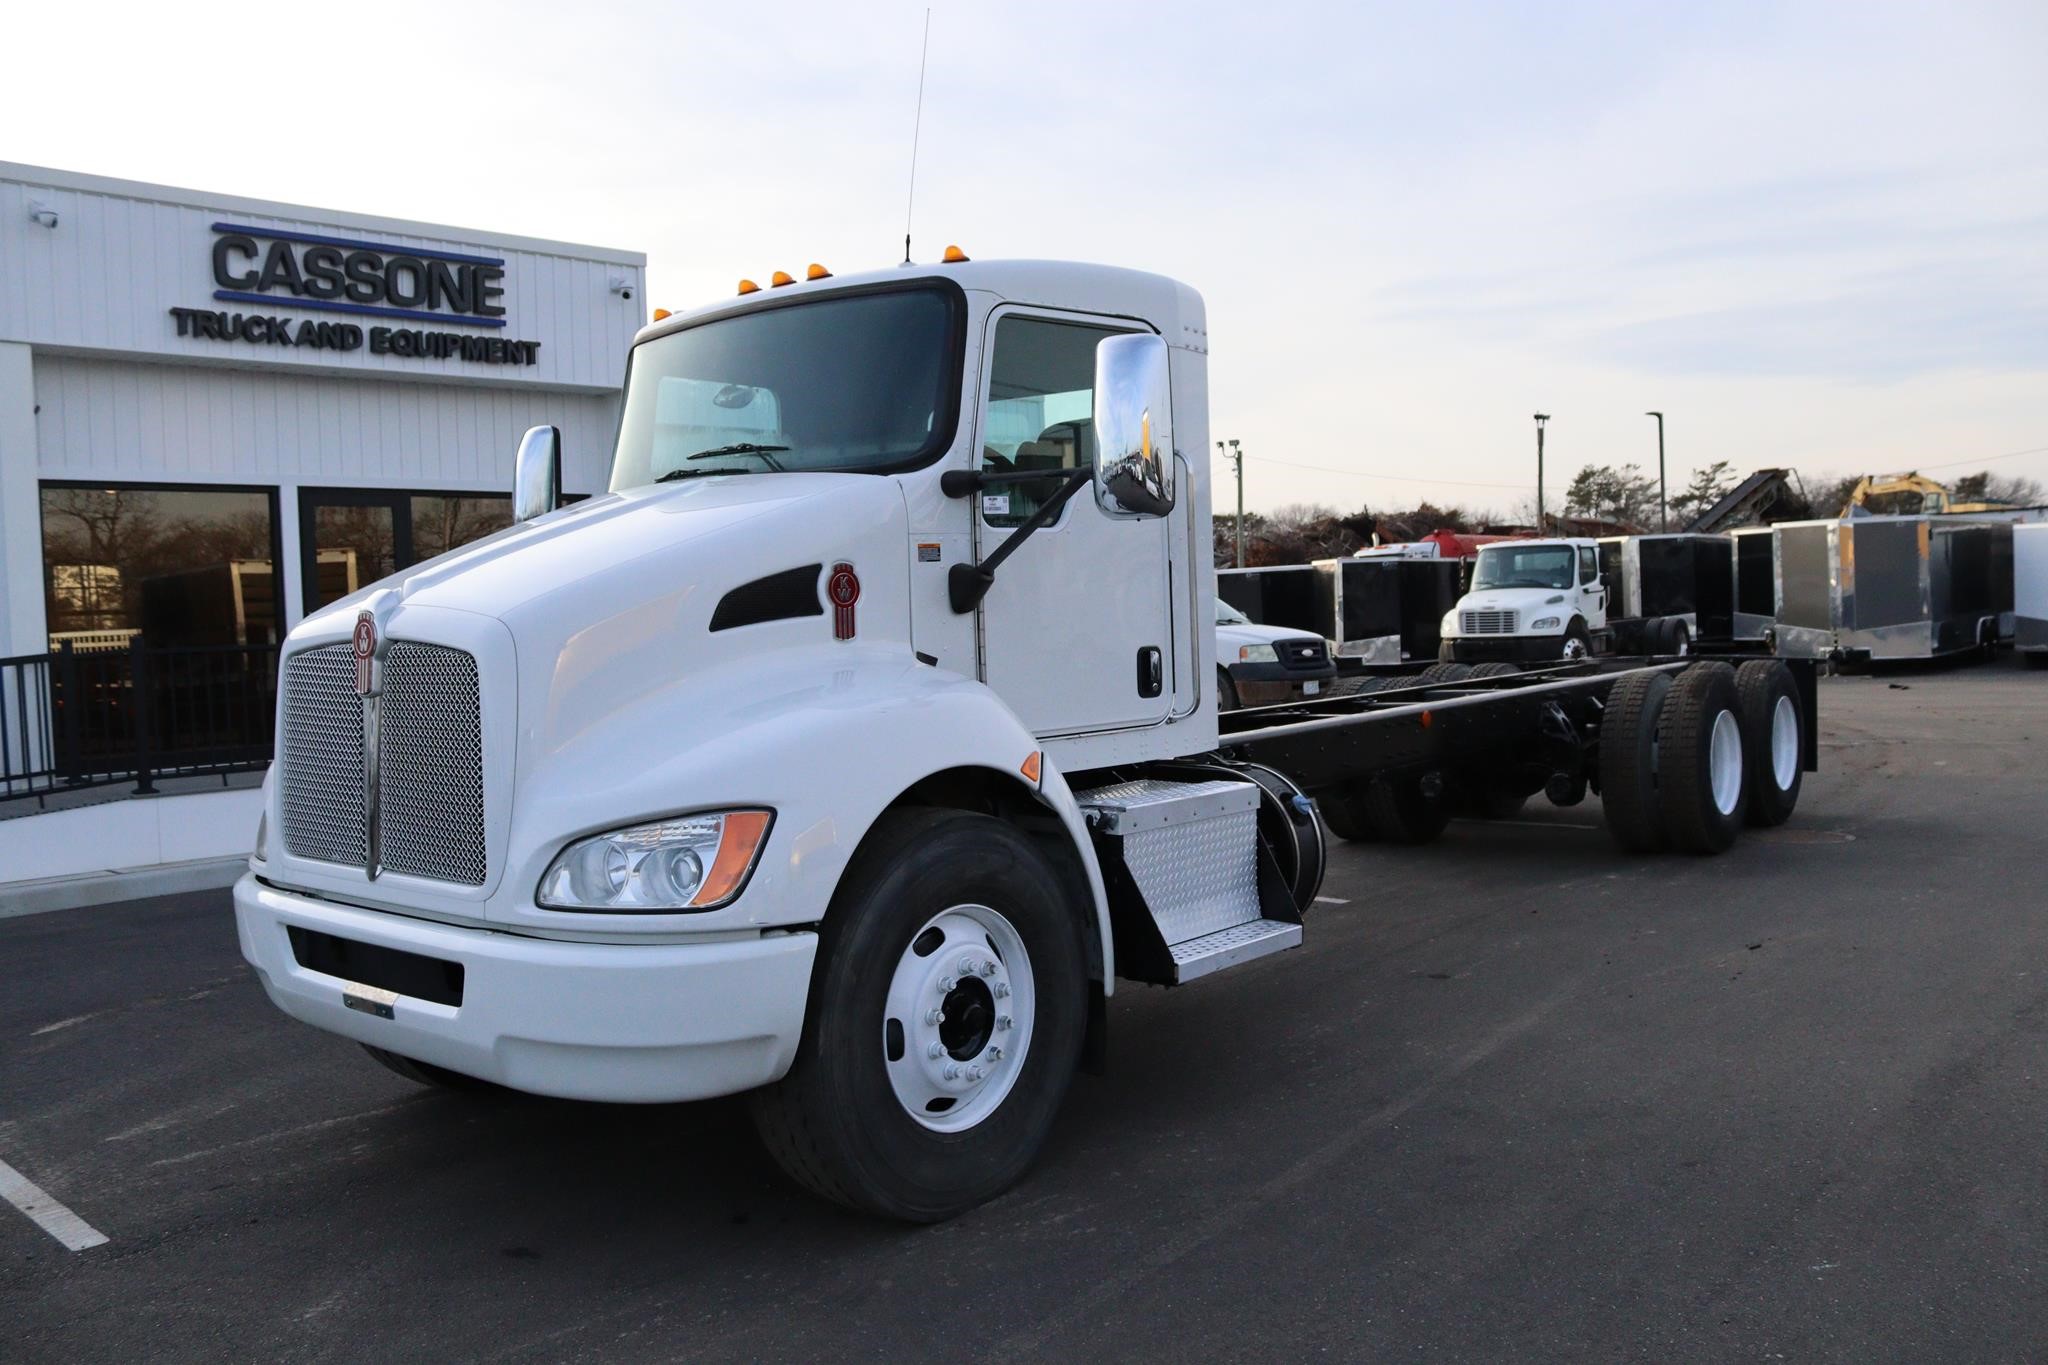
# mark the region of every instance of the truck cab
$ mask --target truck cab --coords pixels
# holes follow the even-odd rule
[[[1502,540],[1478,548],[1469,590],[1441,621],[1441,660],[1466,663],[1577,660],[1605,650],[1608,634],[1607,590],[1601,576],[1597,541],[1588,538]]]

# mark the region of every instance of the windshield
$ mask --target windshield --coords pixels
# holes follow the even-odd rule
[[[695,474],[820,470],[882,472],[929,462],[951,444],[957,411],[962,302],[955,291],[926,286],[831,297],[726,316],[641,343],[632,353],[610,488],[617,490]]]
[[[1249,620],[1243,613],[1220,598],[1215,598],[1214,602],[1215,608],[1215,625],[1246,625],[1251,624]]]
[[[1575,586],[1577,556],[1573,547],[1550,544],[1530,546],[1495,545],[1479,550],[1471,586],[1473,590],[1501,588],[1536,588],[1565,589]]]

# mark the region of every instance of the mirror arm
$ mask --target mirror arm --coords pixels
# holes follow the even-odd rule
[[[964,497],[988,487],[1002,487],[1032,483],[1064,480],[1078,472],[1091,472],[1093,465],[1083,465],[1075,468],[1055,468],[991,473],[980,470],[948,470],[941,475],[940,486],[942,494],[950,498]]]
[[[1022,523],[987,559],[978,564],[955,563],[949,571],[948,584],[950,604],[955,614],[964,614],[975,609],[992,585],[997,568],[1032,534],[1057,518],[1061,510],[1080,488],[1093,479],[1093,465],[1081,465],[1070,469],[1054,471],[1028,471],[1025,477],[1036,478],[1057,475],[1064,480],[1063,486]],[[1017,476],[999,475],[991,476],[971,475],[975,477],[1014,483],[1024,481]]]

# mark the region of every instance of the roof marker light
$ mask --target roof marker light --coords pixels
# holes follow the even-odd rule
[[[949,245],[945,248],[942,259],[946,263],[965,263],[970,259],[958,245]]]
[[[668,318],[672,315],[671,311],[664,308],[657,308],[653,310],[652,321],[659,322]]]
[[[739,282],[737,293],[742,296],[760,291],[760,286],[751,279],[743,278]]]
[[[807,280],[813,281],[830,278],[833,274],[821,264],[813,262],[809,265],[806,274]]]
[[[782,287],[794,283],[794,277],[785,271],[777,270],[771,276],[771,287]]]

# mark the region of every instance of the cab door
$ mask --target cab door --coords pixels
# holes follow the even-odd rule
[[[1581,546],[1577,548],[1579,593],[1579,611],[1591,630],[1603,629],[1607,622],[1607,590],[1601,576],[1598,553],[1594,546]]]
[[[1066,502],[1055,521],[1037,531],[1001,565],[979,608],[981,676],[1037,735],[1047,737],[1152,724],[1167,718],[1176,686],[1170,603],[1169,522],[1166,518],[1126,519],[1105,513],[1085,483]],[[985,561],[1062,485],[1057,474],[1095,461],[1093,410],[1097,342],[1133,330],[1129,322],[1009,306],[991,314],[983,349],[982,390],[976,429],[979,468],[986,473],[1039,472],[1045,479],[983,490],[974,509],[977,561]]]

